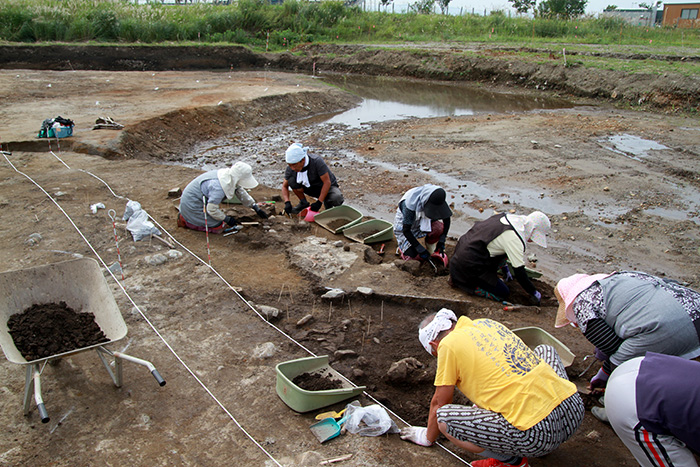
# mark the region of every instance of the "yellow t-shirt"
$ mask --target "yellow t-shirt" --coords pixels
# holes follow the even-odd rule
[[[441,341],[438,348],[438,365],[434,386],[455,386],[478,407],[502,414],[512,425],[521,430],[529,429],[541,421],[564,400],[577,392],[574,384],[558,375],[547,363],[539,359],[514,333],[498,322],[488,319],[472,320],[464,316],[459,318],[454,330]]]

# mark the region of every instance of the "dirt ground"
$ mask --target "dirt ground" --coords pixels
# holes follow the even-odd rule
[[[0,203],[4,227],[0,232],[4,272],[83,257],[97,258],[107,267],[121,260],[125,277],[106,275],[130,333],[110,348],[152,361],[167,383],[161,388],[142,366],[124,363],[124,386],[116,389],[93,351],[79,352],[42,368],[42,393],[51,421],[42,425],[34,405],[27,417],[22,413],[24,367],[4,360],[0,366],[0,416],[8,434],[0,439],[0,465],[244,465],[318,465],[320,461],[353,453],[353,458],[338,465],[461,465],[476,458],[447,444],[426,449],[401,441],[396,434],[375,438],[346,434],[321,446],[309,430],[317,411],[296,414],[275,394],[275,364],[312,355],[329,355],[332,367],[366,391],[359,399],[363,405],[382,403],[399,425],[426,423],[435,364],[417,341],[417,325],[426,314],[447,306],[458,314],[496,319],[513,329],[537,325],[565,343],[577,357],[567,372],[582,390],[597,368],[589,366],[593,347],[573,328],[553,329],[556,302],[551,291],[557,280],[575,272],[595,273],[634,269],[671,277],[697,289],[700,285],[700,125],[696,114],[631,110],[569,95],[575,105],[566,109],[387,122],[356,130],[314,124],[318,119],[354,106],[358,99],[307,75],[268,71],[129,71],[5,69],[0,70],[0,138],[5,155],[0,160]],[[547,249],[529,247],[544,299],[541,306],[504,311],[501,304],[465,295],[450,288],[444,275],[435,275],[427,265],[412,271],[394,257],[395,241],[386,242],[384,256],[377,254],[380,244],[364,245],[315,225],[277,215],[263,222],[238,204],[226,208],[249,225],[233,236],[209,236],[175,227],[176,201],[168,191],[183,187],[203,170],[243,160],[252,164],[261,185],[250,192],[258,202],[278,200],[286,146],[297,139],[323,155],[338,178],[347,203],[367,216],[392,221],[396,203],[408,188],[430,182],[446,186],[455,215],[447,252],[475,221],[504,210],[524,215],[538,208],[549,215],[554,226]],[[588,413],[576,435],[549,456],[530,460],[534,466],[584,466],[637,465],[610,428]],[[139,201],[172,247],[157,239],[133,241],[121,219],[127,199]],[[58,115],[76,120],[75,136],[57,141],[35,139],[42,119]],[[655,142],[667,148],[630,153],[614,145],[622,135]],[[126,127],[122,130],[90,130],[99,116],[110,116]],[[517,95],[533,91],[495,84],[491,89]],[[522,290],[515,284],[511,302],[526,305]],[[333,287],[345,291],[339,298],[323,297]],[[90,207],[98,202],[106,206],[93,213]],[[322,410],[342,409],[343,402]],[[586,396],[588,408],[597,402]]]

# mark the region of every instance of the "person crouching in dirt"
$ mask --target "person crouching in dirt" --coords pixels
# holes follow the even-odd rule
[[[425,318],[419,327],[419,340],[428,353],[437,357],[437,368],[434,383],[436,387],[430,405],[427,427],[410,426],[401,430],[400,438],[424,446],[431,446],[441,434],[458,447],[487,458],[471,462],[472,467],[530,466],[526,457],[538,457],[550,453],[574,434],[584,418],[584,403],[575,385],[568,380],[560,357],[551,345],[539,345],[533,351],[516,335],[503,325],[490,319],[471,319],[463,315],[458,320],[453,311],[444,308]],[[456,386],[473,404],[469,407],[452,403]]]
[[[284,202],[284,213],[289,214],[298,214],[306,208],[314,212],[319,212],[323,205],[326,209],[344,204],[344,199],[336,178],[321,157],[308,154],[308,148],[294,142],[286,151],[285,158],[288,165],[285,171],[281,195]],[[289,192],[290,188],[299,200],[298,204],[293,207],[291,203]],[[310,203],[306,200],[306,194],[318,200]]]
[[[525,253],[527,242],[533,242],[546,249],[546,236],[551,227],[550,221],[544,213],[536,211],[526,216],[501,213],[474,224],[472,228],[459,239],[454,253],[450,260],[450,284],[471,294],[499,301],[506,299],[510,293],[510,289],[498,275],[500,270],[508,282],[514,277],[529,295],[531,303],[539,306],[541,299],[541,294],[532,283],[527,275],[525,267]],[[506,261],[510,262],[511,270]]]
[[[605,395],[605,402],[613,429],[642,467],[698,467],[693,452],[700,456],[700,425],[696,422],[700,416],[700,363],[672,356],[649,352],[643,357],[637,357],[626,362],[613,371]]]
[[[189,183],[184,190],[180,200],[178,220],[178,226],[200,231],[204,231],[206,227],[212,233],[221,233],[228,226],[234,227],[238,222],[231,216],[227,216],[219,205],[226,198],[232,199],[236,195],[244,206],[251,208],[263,219],[267,219],[268,215],[258,206],[246,190],[254,188],[259,184],[252,174],[251,166],[243,162],[236,162],[232,167],[209,171],[200,175]],[[206,223],[204,209],[206,199]]]
[[[434,256],[439,257],[440,263],[446,266],[445,243],[450,227],[452,212],[446,201],[446,191],[437,185],[427,184],[408,190],[402,197],[398,205],[395,217],[393,230],[398,244],[397,253],[403,260],[427,260]],[[424,238],[425,246],[421,245],[418,238]]]
[[[559,303],[554,327],[559,328],[571,323],[578,327],[596,349],[595,356],[604,363],[590,382],[589,388],[595,392],[601,392],[605,389],[609,375],[619,365],[633,358],[645,356],[646,351],[691,358],[700,356],[700,293],[670,280],[637,271],[622,271],[609,274],[576,274],[560,280],[553,291]],[[593,407],[592,414],[603,421],[607,421],[605,408]]]

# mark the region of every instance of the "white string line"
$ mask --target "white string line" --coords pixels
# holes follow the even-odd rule
[[[147,212],[149,219],[176,244],[186,251],[201,263],[207,267],[232,291],[265,323],[274,329],[313,357],[318,356],[292,337],[269,321],[249,302],[212,266],[197,255],[180,242],[172,235],[154,218]],[[364,395],[377,404],[382,407],[407,426],[411,425],[397,414],[388,408],[367,392],[363,390]],[[464,464],[471,466],[469,462],[463,459],[454,452],[439,442],[434,443]],[[105,181],[85,170],[77,169],[92,176],[106,185],[113,195],[114,192]],[[356,389],[358,385],[343,375],[339,373],[337,374]],[[114,195],[119,198],[127,199],[122,196]],[[54,154],[55,158],[61,159]]]
[[[215,395],[211,391],[186,363],[182,359],[148,318],[127,292],[89,241],[74,222],[68,214],[54,198],[40,185],[29,176],[16,168],[3,152],[3,156],[11,167],[18,173],[26,178],[44,193],[64,215],[93,253],[99,260],[117,284],[129,301],[137,310],[149,326],[156,334],[180,363],[229,417],[248,438],[278,466],[283,467],[267,450],[250,435]]]

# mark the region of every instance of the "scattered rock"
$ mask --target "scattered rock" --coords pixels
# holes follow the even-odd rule
[[[153,266],[158,266],[163,264],[167,262],[167,259],[165,255],[159,253],[157,254],[144,257],[144,260],[148,265]]]
[[[394,383],[399,383],[411,381],[411,375],[418,369],[423,367],[423,363],[412,357],[407,357],[392,364],[386,374],[387,379]]]
[[[396,260],[394,263],[398,268],[407,272],[415,276],[420,276],[420,269],[421,265],[420,261],[414,260]]]
[[[267,342],[256,346],[252,353],[253,357],[265,359],[272,357],[276,353],[277,349],[274,343],[270,342]]]
[[[302,318],[298,321],[297,320],[296,326],[299,327],[304,325],[308,323],[312,320],[313,320],[313,316],[312,314],[308,314]]]
[[[357,292],[361,294],[366,295],[368,296],[373,294],[374,292],[374,290],[368,287],[357,287]]]
[[[339,298],[345,295],[345,291],[341,289],[333,288],[335,289],[331,289],[327,292],[321,296],[321,298],[330,299]]]
[[[587,439],[595,441],[599,441],[601,437],[601,435],[598,431],[594,430],[591,430],[586,436]]]
[[[383,263],[382,262],[382,258],[373,248],[369,247],[367,247],[364,252],[364,260],[366,263],[374,265]]]
[[[255,305],[256,309],[264,316],[267,321],[273,321],[278,319],[281,315],[281,311],[277,308],[271,306],[263,305]]]
[[[177,259],[183,256],[183,253],[177,250],[171,249],[166,252],[167,257],[171,259]]]
[[[355,351],[347,349],[342,349],[344,350],[338,350],[334,352],[334,357],[339,360],[344,358],[355,357],[358,355]]]
[[[25,240],[25,244],[30,245],[28,246],[33,246],[37,244],[43,240],[42,236],[38,233],[33,233]]]
[[[171,198],[176,198],[180,196],[181,196],[182,192],[181,188],[177,187],[175,188],[173,188],[168,191],[168,197]]]

